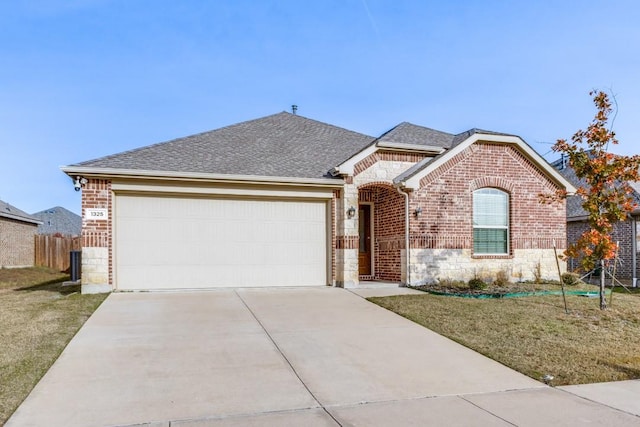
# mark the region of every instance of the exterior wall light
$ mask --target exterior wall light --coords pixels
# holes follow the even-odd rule
[[[422,212],[422,208],[421,207],[417,207],[414,212],[414,215],[416,218],[420,216]]]
[[[75,191],[80,191],[81,189],[88,181],[86,178],[78,176],[76,176],[74,187]]]
[[[356,209],[352,206],[348,208],[346,212],[348,217],[349,218],[353,218],[355,215]]]

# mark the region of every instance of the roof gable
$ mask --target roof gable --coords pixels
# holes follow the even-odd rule
[[[513,145],[538,167],[542,171],[551,179],[563,187],[569,192],[575,192],[575,187],[535,151],[518,136],[507,134],[481,130],[475,128],[457,135],[453,139],[452,144],[450,149],[433,158],[426,158],[394,179],[395,184],[409,189],[414,190],[419,188],[421,179],[473,144],[480,141],[493,143]]]
[[[360,151],[336,165],[330,172],[335,175],[353,175],[355,165],[367,157],[379,150],[389,150],[411,152],[421,152],[436,155],[442,153],[451,145],[454,135],[428,128],[416,125],[406,122],[402,122],[376,139],[370,144],[366,146]]]
[[[40,220],[42,224],[38,226],[38,234],[53,234],[58,233],[66,235],[80,235],[82,226],[82,218],[78,215],[60,206],[57,206],[32,214],[32,216]]]
[[[202,133],[71,165],[64,169],[85,168],[175,172],[275,177],[316,178],[331,178],[328,172],[332,167],[370,144],[376,138],[285,112],[280,113]]]

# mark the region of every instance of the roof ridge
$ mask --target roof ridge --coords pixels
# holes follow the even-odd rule
[[[396,142],[414,145],[428,145],[441,147],[446,149],[450,147],[455,136],[453,134],[428,127],[411,123],[407,121],[403,121],[397,125],[382,134],[377,140],[387,142]]]

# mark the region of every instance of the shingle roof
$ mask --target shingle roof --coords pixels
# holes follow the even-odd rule
[[[566,202],[567,220],[578,220],[587,216],[589,214],[582,208],[583,200],[579,195],[572,195],[567,197]],[[577,188],[585,186],[586,182],[583,180],[577,177],[574,169],[568,165],[568,159],[560,159],[551,163],[561,174]],[[640,205],[640,183],[633,182],[629,182],[629,184],[634,191],[632,195],[637,205]],[[636,208],[635,213],[640,209]]]
[[[477,133],[481,134],[509,136],[517,136],[515,135],[483,130],[475,128],[469,130],[455,135],[437,131],[427,128],[423,128],[429,131],[441,134],[440,141],[444,141],[445,135],[449,140],[448,145],[440,145],[444,148],[450,149],[458,145]],[[433,157],[425,158],[408,169],[394,179],[394,183],[399,183],[411,177],[420,171],[429,163],[443,156],[447,155],[446,151]],[[431,146],[435,144],[427,144]],[[414,126],[419,128],[419,126],[411,125]]]
[[[473,128],[458,134],[454,136],[453,141],[452,139],[451,147],[455,146],[466,140],[472,136],[476,134],[496,135],[501,136],[507,136],[518,137],[517,135],[506,133],[491,131],[477,128]]]
[[[440,157],[446,153],[443,153],[433,157],[427,157],[418,162],[396,177],[394,178],[393,182],[396,184],[400,183],[406,180],[414,175],[423,169],[427,164],[431,162],[435,159]]]
[[[435,146],[445,148],[450,148],[454,135],[429,128],[412,124],[407,122],[403,122],[383,134],[378,140],[382,142],[390,142],[406,144],[418,145]]]
[[[32,214],[32,216],[42,221],[42,224],[38,226],[37,234],[54,234],[59,233],[65,235],[69,235],[76,236],[80,235],[82,226],[82,220],[80,216],[60,206],[51,208]]]
[[[71,166],[84,167],[222,174],[269,176],[305,178],[331,178],[327,171],[373,142],[376,138],[289,113],[280,113],[214,130],[76,164]]]
[[[34,224],[38,224],[40,221],[36,218],[21,210],[1,200],[0,201],[0,217],[3,217]]]

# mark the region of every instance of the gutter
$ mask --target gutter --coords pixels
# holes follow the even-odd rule
[[[410,258],[410,249],[409,226],[409,194],[401,189],[400,186],[396,186],[398,193],[404,196],[405,204],[405,257],[406,281],[405,286],[411,286]]]
[[[389,142],[383,141],[379,141],[376,145],[377,147],[391,150],[404,151],[408,151],[425,153],[432,154],[440,154],[447,150],[442,147],[435,146],[401,143]]]
[[[163,171],[107,168],[79,167],[72,166],[63,166],[59,169],[71,177],[76,175],[91,176],[106,178],[145,178],[163,180],[190,181],[218,182],[235,183],[251,183],[264,184],[313,186],[341,188],[345,183],[343,179],[325,178],[313,178],[281,177],[250,175],[220,174],[209,173],[189,172]]]
[[[35,219],[28,218],[10,213],[2,212],[0,215],[0,217],[2,217],[10,219],[33,224],[38,225],[42,225],[43,221]]]

